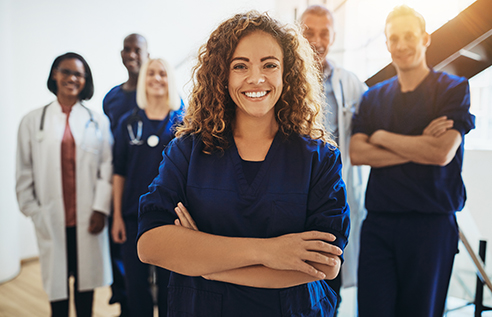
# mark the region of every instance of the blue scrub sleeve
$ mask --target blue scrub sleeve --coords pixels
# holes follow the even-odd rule
[[[371,116],[370,111],[371,110],[369,98],[368,96],[371,90],[367,91],[362,97],[358,111],[354,113],[352,120],[352,135],[358,133],[362,133],[370,136],[374,131],[374,127],[372,127],[370,117]]]
[[[183,143],[191,142],[191,137],[177,138],[170,142],[163,152],[163,159],[160,164],[159,169],[159,173],[149,187],[149,192],[140,197],[139,208],[139,219],[137,241],[142,234],[147,231],[154,228],[165,225],[173,224],[177,216],[174,210],[178,202],[182,202],[185,206],[187,204],[185,192],[188,169],[192,146],[187,146]]]
[[[320,155],[314,167],[316,172],[311,179],[311,186],[309,191],[307,209],[308,207],[305,229],[307,231],[315,230],[332,233],[336,236],[336,240],[332,244],[336,245],[343,250],[347,244],[350,226],[349,213],[349,208],[346,197],[346,188],[342,178],[342,167],[340,151],[333,147],[326,145],[320,149]]]
[[[462,136],[468,133],[471,129],[475,128],[475,116],[469,112],[470,104],[470,98],[469,83],[465,78],[460,81],[457,81],[455,85],[445,86],[449,89],[442,94],[444,95],[442,99],[443,105],[439,109],[437,117],[446,116],[454,121],[453,129],[458,130]]]
[[[127,175],[127,166],[129,146],[128,131],[127,133],[126,121],[127,117],[125,115],[119,122],[115,130],[114,134],[113,157],[113,173],[118,175],[125,176]]]

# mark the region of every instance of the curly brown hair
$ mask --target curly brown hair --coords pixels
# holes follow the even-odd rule
[[[189,105],[183,120],[183,124],[177,128],[177,137],[187,134],[200,134],[205,147],[203,152],[210,153],[217,150],[223,151],[230,146],[230,136],[234,124],[236,107],[229,94],[227,87],[231,60],[234,52],[240,40],[245,36],[257,31],[261,31],[271,35],[278,43],[282,50],[284,58],[283,89],[280,97],[275,106],[275,116],[281,132],[285,135],[295,133],[334,144],[322,124],[323,100],[320,72],[314,58],[314,54],[308,42],[303,37],[299,27],[295,25],[283,25],[265,13],[261,14],[255,10],[242,14],[238,14],[222,23],[211,35],[207,43],[200,48],[197,65],[193,69],[193,89]]]

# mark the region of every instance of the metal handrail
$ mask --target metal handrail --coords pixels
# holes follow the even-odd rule
[[[475,265],[477,275],[484,284],[488,287],[491,292],[492,290],[492,283],[487,274],[485,271],[485,265],[483,261],[477,256],[468,241],[462,230],[460,228],[459,233],[460,238],[464,245],[467,251]]]

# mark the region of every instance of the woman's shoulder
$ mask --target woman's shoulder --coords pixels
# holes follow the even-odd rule
[[[187,133],[179,136],[170,141],[165,150],[168,155],[172,154],[172,153],[177,151],[181,152],[184,156],[189,158],[192,152],[197,151],[201,151],[203,147],[202,144],[200,135]]]
[[[321,156],[326,156],[339,155],[339,149],[334,145],[321,139],[314,139],[309,136],[305,136],[297,134],[292,134],[289,138],[294,142],[298,143],[306,152],[319,154]]]
[[[54,102],[51,102],[47,104],[37,108],[31,110],[26,114],[23,116],[21,122],[25,123],[35,121],[39,121],[39,119],[42,115],[44,110],[45,113],[48,110],[45,110],[48,106],[52,104]]]

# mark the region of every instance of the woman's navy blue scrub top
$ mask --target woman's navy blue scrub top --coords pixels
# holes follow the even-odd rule
[[[294,134],[286,136],[278,132],[262,165],[251,185],[245,179],[240,156],[232,138],[232,145],[222,153],[204,154],[200,136],[184,136],[173,140],[164,151],[158,175],[149,187],[149,192],[141,197],[140,201],[138,237],[147,230],[164,225],[172,225],[177,217],[173,209],[181,201],[188,209],[200,231],[220,236],[266,238],[292,233],[316,230],[333,233],[337,238],[334,244],[343,249],[347,242],[349,230],[349,210],[346,200],[345,186],[341,177],[341,160],[339,150],[323,142]],[[336,296],[323,280],[283,289],[270,289],[250,287],[186,276],[172,272],[169,287],[169,316],[290,316],[333,316]]]

